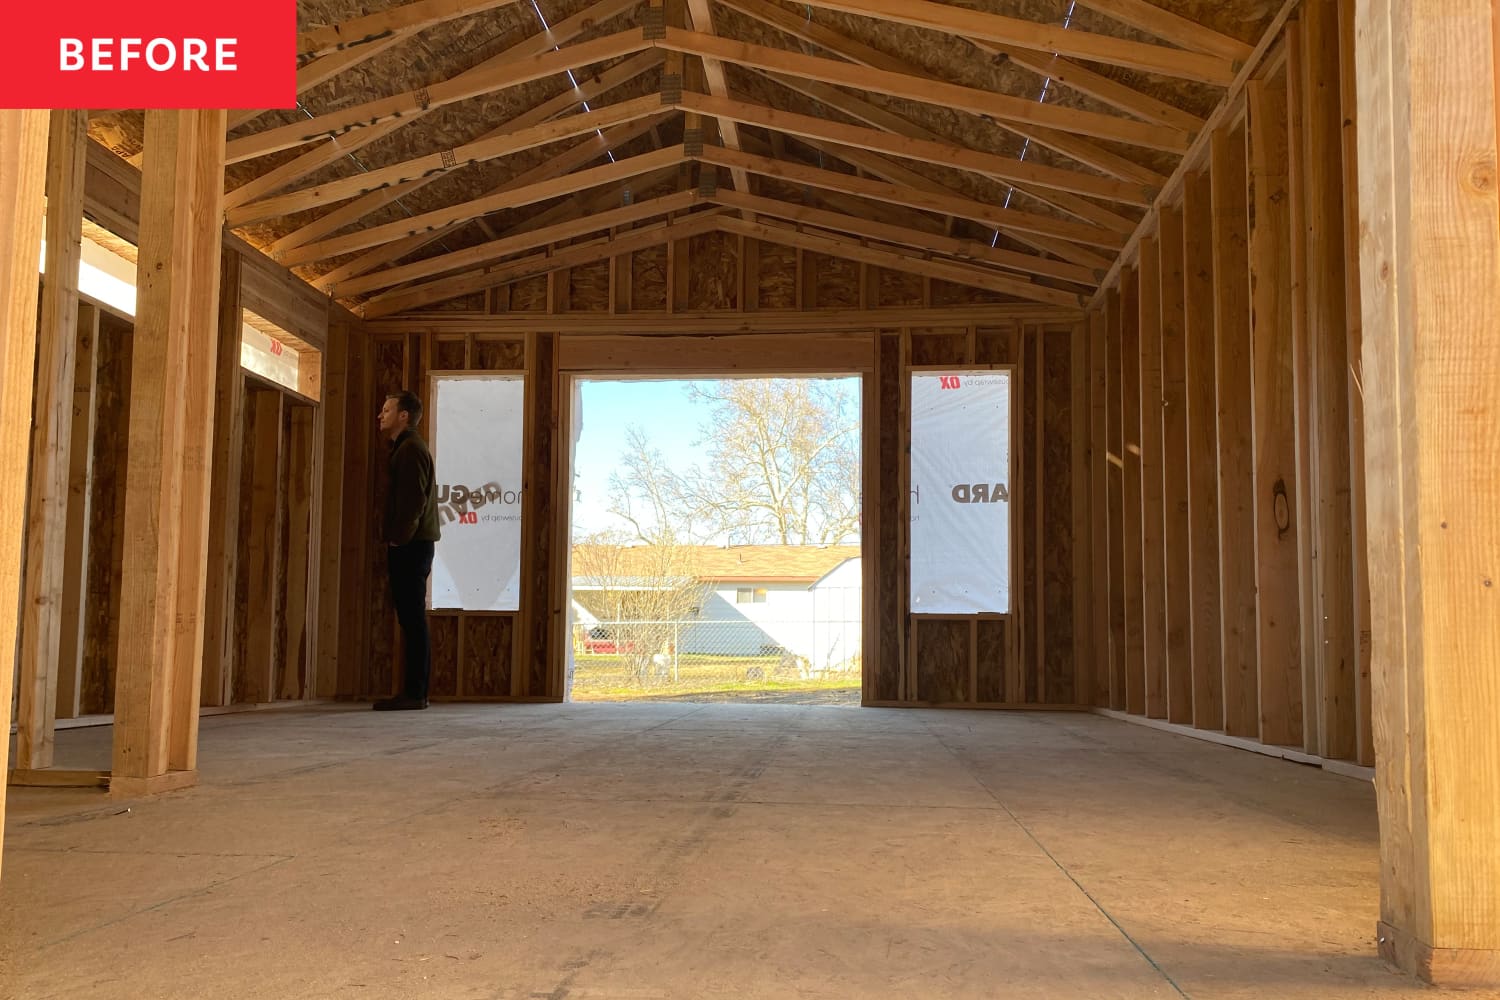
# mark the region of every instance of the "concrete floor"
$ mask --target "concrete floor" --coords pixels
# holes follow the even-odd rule
[[[1366,782],[1097,717],[764,706],[662,705],[438,706],[424,713],[378,714],[354,706],[205,718],[199,788],[134,803],[76,790],[12,789],[0,886],[0,996],[35,998],[413,998],[557,1000],[723,997],[870,998],[1250,998],[1282,1000],[1408,997],[1426,992],[1374,958],[1378,860],[1373,792]],[[63,765],[105,761],[108,729],[60,733]]]

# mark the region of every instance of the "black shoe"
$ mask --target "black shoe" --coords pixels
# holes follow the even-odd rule
[[[401,711],[426,709],[429,702],[425,699],[413,699],[404,695],[375,701],[373,707],[375,711]]]

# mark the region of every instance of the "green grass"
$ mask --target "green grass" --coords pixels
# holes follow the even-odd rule
[[[678,698],[702,695],[727,700],[741,696],[747,700],[787,700],[803,694],[815,701],[846,700],[842,697],[828,697],[835,692],[857,696],[861,681],[858,671],[825,674],[808,678],[800,677],[795,667],[783,668],[780,656],[718,656],[702,654],[682,654],[677,658],[677,681],[670,676],[644,683],[631,674],[630,656],[577,654],[574,661],[573,696],[575,700],[628,700]]]

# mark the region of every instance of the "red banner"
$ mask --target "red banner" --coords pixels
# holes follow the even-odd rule
[[[26,2],[11,4],[6,32],[0,38],[0,106],[7,108],[290,108],[296,103],[296,0],[254,0],[250,3],[215,4],[204,0],[149,0],[143,4],[119,0],[65,0],[56,4]]]

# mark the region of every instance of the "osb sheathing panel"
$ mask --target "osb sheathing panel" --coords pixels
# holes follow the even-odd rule
[[[1013,347],[1017,334],[1014,328],[979,328],[976,332],[976,362],[980,364],[1008,364],[1014,361]]]
[[[666,310],[667,304],[668,276],[667,272],[668,254],[666,246],[662,245],[641,250],[632,254],[631,283],[631,309],[636,310]]]
[[[566,274],[568,285],[568,310],[576,312],[607,312],[610,304],[611,261],[606,260],[570,269]]]
[[[804,266],[813,268],[817,308],[856,308],[860,306],[860,264],[845,259],[809,252],[804,259]]]
[[[546,275],[538,275],[509,285],[509,312],[526,312],[530,311],[545,312],[548,307],[548,279]]]
[[[725,310],[735,308],[738,297],[739,275],[739,242],[736,237],[720,232],[712,232],[694,237],[687,242],[688,253],[686,262],[679,259],[677,264],[688,268],[688,300],[679,307],[695,311]]]
[[[428,614],[431,655],[430,696],[434,698],[457,696],[460,616],[455,614]]]
[[[524,342],[519,339],[493,339],[476,337],[474,344],[474,357],[472,369],[482,371],[521,371],[524,367]]]
[[[494,697],[509,696],[511,688],[513,615],[463,615],[460,620],[463,652],[461,663],[464,696],[473,697]]]
[[[882,268],[877,271],[877,304],[881,307],[912,306],[922,306],[924,299],[924,280],[921,276],[905,272],[900,272]]]
[[[942,703],[970,702],[970,622],[923,618],[916,624],[915,661],[917,680],[917,695],[919,702]]]
[[[798,299],[797,262],[795,249],[778,244],[762,241],[759,248],[758,282],[760,309],[796,309]]]
[[[967,335],[966,330],[958,329],[915,334],[911,338],[911,356],[913,365],[939,365],[958,366],[966,363]]]
[[[463,370],[466,366],[466,341],[462,338],[435,338],[433,345],[433,369],[441,371],[454,371]]]
[[[977,667],[977,695],[980,703],[1001,703],[1006,701],[1006,678],[1009,656],[1008,634],[1012,623],[1004,620],[985,620],[979,622],[976,649]]]

